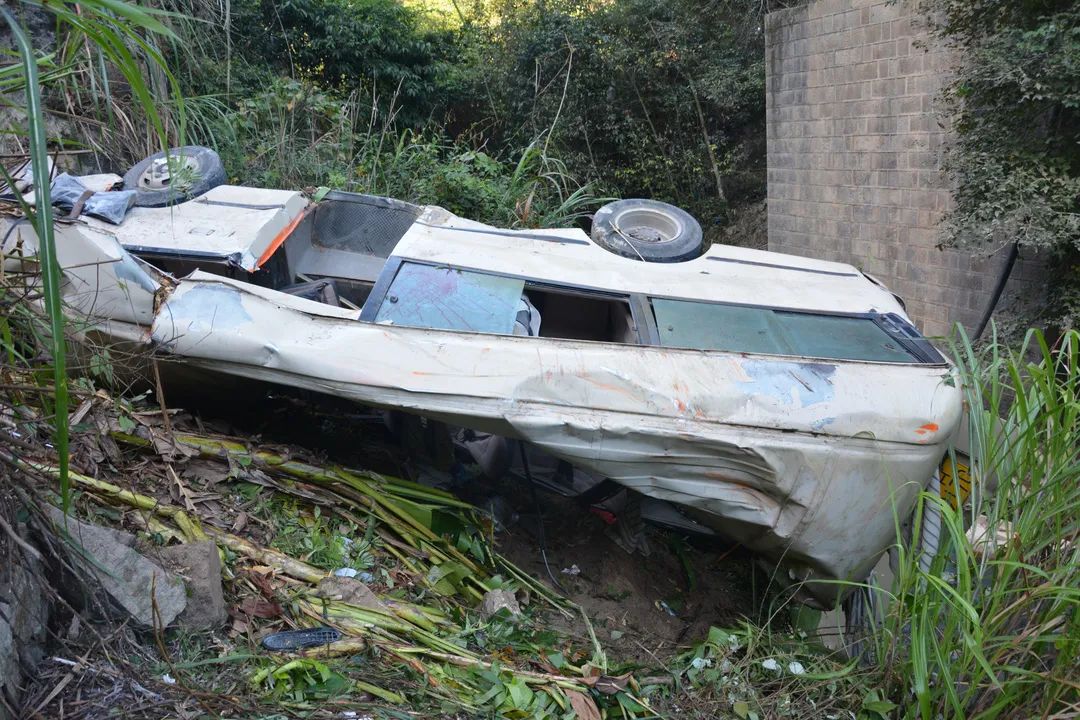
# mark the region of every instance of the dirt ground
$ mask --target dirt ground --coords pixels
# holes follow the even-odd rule
[[[673,660],[705,637],[710,626],[735,627],[744,616],[761,622],[760,608],[766,605],[763,576],[740,547],[714,538],[689,537],[643,524],[630,510],[613,519],[570,498],[541,490],[534,498],[527,485],[511,479],[487,481],[458,457],[450,471],[433,469],[423,447],[404,447],[389,434],[381,415],[352,404],[270,390],[265,386],[235,387],[211,384],[210,400],[167,390],[167,407],[186,411],[172,416],[179,429],[228,435],[247,443],[326,466],[356,467],[421,481],[437,480],[479,508],[497,507],[492,528],[495,549],[512,563],[579,605],[586,617],[560,615],[536,596],[518,598],[530,606],[528,630],[573,640],[558,647],[589,653],[593,631],[612,673],[635,672],[667,685],[687,663]],[[241,586],[252,574],[244,569],[226,590],[233,627],[209,632],[136,632],[126,624],[81,620],[78,612],[59,611],[50,631],[55,640],[24,697],[34,717],[96,718],[101,717],[264,717],[272,701],[255,694],[264,707],[250,708],[250,659],[260,657],[250,618],[237,630],[237,613],[250,604],[254,613],[276,607],[278,590],[255,587],[274,599],[262,604]],[[240,501],[217,485],[230,466],[210,467],[205,478],[199,469],[206,462],[192,459],[178,466],[205,522],[243,533],[255,543],[270,545],[276,528],[251,509],[259,500]],[[111,482],[131,483],[133,491],[156,496],[163,505],[177,502],[156,458],[133,452],[122,463],[125,478],[105,476]],[[106,461],[95,456],[95,444],[76,435],[73,459],[85,471]],[[716,699],[680,699],[682,716],[711,717]],[[133,518],[114,508],[92,505],[97,522],[121,524]],[[352,699],[331,701],[312,717],[338,717]],[[364,678],[391,688],[399,678],[373,675],[375,668],[364,664]],[[258,623],[259,631],[273,631],[281,621],[276,614]],[[436,708],[431,717],[460,717],[457,711]],[[70,609],[62,594],[52,590],[57,605]],[[632,554],[623,548],[629,536],[637,546]],[[157,409],[145,414],[161,422]]]
[[[599,639],[613,659],[662,666],[673,656],[704,636],[710,625],[729,626],[754,613],[753,565],[744,550],[722,541],[693,541],[657,528],[643,527],[650,551],[648,556],[625,551],[611,536],[615,528],[569,499],[547,494],[540,499],[544,507],[548,562],[565,595],[587,610]],[[516,564],[541,579],[548,579],[531,516],[523,514],[523,519],[497,537],[500,548]],[[576,634],[585,631],[579,622],[566,629]]]
[[[537,495],[543,516],[548,564],[564,595],[585,608],[603,645],[621,661],[651,665],[662,664],[703,637],[711,625],[732,626],[744,617],[760,619],[767,583],[744,548],[722,539],[687,536],[641,523],[633,529],[645,536],[650,554],[628,553],[614,539],[616,528],[574,500],[541,490]],[[426,472],[423,463],[394,447],[378,414],[351,403],[308,397],[254,386],[245,403],[224,403],[172,393],[207,422],[221,426],[231,434],[260,437],[264,442],[290,442],[327,455],[327,459],[413,479]],[[541,553],[536,511],[527,487],[513,480],[494,483],[478,477],[452,487],[459,496],[482,507],[494,496],[507,504],[502,514],[516,518],[497,525],[496,545],[511,561],[545,583],[552,585]],[[575,620],[558,629],[587,640],[584,623]]]

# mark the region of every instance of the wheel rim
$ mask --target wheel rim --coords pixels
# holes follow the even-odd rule
[[[612,223],[619,233],[638,242],[654,244],[660,244],[672,241],[683,232],[683,223],[673,216],[651,209],[639,208],[625,210],[617,214],[613,219]]]
[[[189,181],[198,167],[198,163],[193,157],[174,154],[167,157],[153,159],[139,178],[137,184],[140,189],[160,191],[165,190],[182,185],[185,180]],[[170,161],[173,165],[170,170]],[[177,171],[174,176],[173,170]]]

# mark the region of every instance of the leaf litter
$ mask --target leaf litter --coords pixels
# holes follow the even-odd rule
[[[538,581],[501,554],[493,543],[491,519],[473,506],[442,490],[369,470],[322,463],[295,450],[195,430],[182,412],[171,417],[167,427],[150,412],[116,414],[116,404],[99,398],[94,407],[79,412],[97,414],[102,438],[120,448],[119,470],[138,468],[138,475],[72,472],[79,512],[97,520],[119,517],[122,525],[139,530],[144,542],[161,545],[214,540],[222,556],[232,624],[212,655],[168,666],[157,677],[175,678],[177,687],[189,687],[198,670],[233,665],[232,656],[250,673],[243,688],[293,713],[334,715],[341,707],[424,708],[434,714],[496,714],[506,717],[601,717],[605,707],[625,717],[656,717],[642,688],[629,673],[609,675],[608,659],[584,609]],[[258,641],[276,631],[328,627],[340,632],[341,640],[288,655],[262,651]],[[519,619],[502,610],[486,621],[476,612],[486,592],[506,590],[520,598],[526,612]],[[586,626],[586,642],[545,630],[541,619],[551,615]],[[49,463],[22,460],[28,470],[54,475]],[[371,583],[334,574],[338,570],[361,572]]]
[[[653,531],[651,556],[629,555],[605,534],[605,523],[566,498],[546,498],[551,566],[579,570],[560,575],[559,592],[536,579],[545,575],[537,550],[535,521],[520,502],[509,530],[484,511],[485,497],[470,495],[475,478],[449,492],[400,477],[417,469],[413,458],[362,426],[363,442],[346,441],[354,453],[320,445],[297,428],[319,433],[318,423],[296,422],[293,406],[285,432],[261,435],[230,436],[228,427],[171,410],[168,418],[97,390],[78,409],[88,430],[75,435],[81,453],[72,473],[76,512],[92,521],[138,531],[141,549],[152,557],[156,547],[213,539],[220,551],[230,622],[221,632],[156,631],[151,639],[123,627],[108,629],[110,643],[89,642],[90,623],[67,639],[72,664],[47,664],[31,693],[33,706],[63,704],[64,717],[89,718],[126,696],[125,717],[356,717],[646,718],[650,717],[797,716],[803,711],[845,707],[842,681],[805,674],[817,695],[793,695],[791,681],[805,668],[791,655],[754,655],[760,633],[743,620],[768,603],[756,593],[745,554],[689,548],[682,539]],[[331,627],[341,639],[293,653],[267,651],[261,641],[276,632]],[[523,608],[520,617],[504,609],[487,618],[479,611],[486,592],[511,592]],[[45,452],[18,460],[29,476],[55,475]],[[783,676],[754,670],[764,656],[796,662]],[[321,450],[316,454],[282,442],[294,434]],[[729,634],[710,625],[743,625]]]

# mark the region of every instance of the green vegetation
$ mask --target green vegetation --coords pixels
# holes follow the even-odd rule
[[[930,0],[926,5],[936,33],[958,52],[959,68],[950,90],[957,140],[948,153],[948,170],[956,189],[956,206],[946,226],[951,242],[981,249],[996,249],[1015,241],[1023,248],[1044,251],[1051,271],[1051,303],[1047,306],[1045,322],[1074,328],[1080,315],[1080,6],[1070,0],[1038,0],[1010,4],[983,0]]]
[[[234,182],[273,186],[329,185],[440,204],[475,219],[506,225],[541,226],[574,222],[605,196],[648,195],[682,204],[708,225],[723,222],[730,204],[761,197],[763,140],[761,3],[738,0],[451,2],[432,15],[428,3],[363,0],[214,3],[173,0],[160,12],[113,0],[77,4],[24,2],[2,11],[18,55],[0,69],[0,88],[11,106],[25,107],[34,169],[42,175],[47,145],[92,149],[115,170],[165,144],[200,142],[219,148]],[[296,559],[293,572],[348,564],[377,573],[399,605],[395,614],[338,607],[334,620],[374,643],[369,658],[278,660],[243,653],[206,658],[198,642],[159,671],[241,667],[256,696],[302,711],[343,693],[362,692],[392,706],[433,684],[425,710],[565,718],[579,692],[610,718],[638,716],[689,701],[703,713],[741,717],[974,718],[1077,717],[1080,653],[1080,423],[1080,334],[1066,331],[1051,345],[1037,332],[1016,350],[994,341],[978,351],[961,339],[953,353],[962,371],[970,416],[974,496],[958,508],[926,494],[917,513],[941,512],[944,536],[931,564],[920,563],[919,540],[898,528],[899,577],[886,609],[865,638],[863,664],[843,661],[779,621],[711,631],[665,668],[618,667],[661,682],[623,685],[598,646],[568,655],[537,627],[471,617],[453,595],[475,601],[486,588],[512,583],[562,608],[535,583],[492,556],[473,511],[450,497],[416,497],[423,489],[330,471],[335,482],[369,497],[394,495],[376,522],[353,493],[351,517],[332,519],[279,493],[257,510],[277,534],[266,544]],[[1060,323],[1075,322],[1078,197],[1078,11],[1071,2],[1011,4],[939,0],[942,33],[963,47],[971,60],[955,84],[960,139],[950,158],[960,192],[952,223],[955,242],[986,244],[1013,240],[1059,253]],[[3,401],[26,436],[51,435],[62,493],[67,496],[67,375],[50,207],[28,213],[42,242],[41,315],[9,274],[0,288],[0,357],[5,385]],[[160,539],[198,531],[177,506],[152,501],[152,507],[178,511],[148,527]],[[20,28],[34,12],[47,18],[51,43],[31,56]],[[432,532],[432,505],[476,521],[457,536]],[[294,618],[321,617],[310,599],[310,577],[291,579]],[[382,565],[388,553],[425,580],[413,595]],[[509,647],[546,669],[542,672],[484,659]],[[49,110],[64,119],[63,137],[45,137]],[[609,694],[589,686],[594,668],[615,685]],[[282,483],[287,463],[263,460],[265,472]],[[246,550],[217,536],[233,566]],[[342,544],[339,522],[364,540]],[[452,628],[449,639],[427,632],[431,623]],[[399,533],[383,544],[372,528]],[[92,392],[73,385],[78,400],[90,402]]]
[[[930,566],[921,566],[917,554],[900,547],[899,576],[888,615],[874,636],[874,656],[882,666],[882,691],[911,717],[1006,718],[1068,716],[1080,698],[1074,676],[1080,660],[1080,542],[1080,333],[1068,332],[1051,349],[1041,333],[1031,331],[1022,347],[1012,351],[995,342],[979,352],[964,340],[953,351],[962,372],[970,421],[974,494],[971,504],[954,509],[940,497],[926,495],[916,517],[934,506],[942,515],[942,542]],[[917,532],[911,547],[920,545]]]
[[[27,136],[31,166],[35,179],[49,176],[48,155],[50,142],[58,139],[48,137],[43,86],[61,92],[78,91],[73,79],[83,74],[99,80],[105,90],[91,82],[90,93],[92,103],[111,105],[107,81],[110,72],[118,72],[126,81],[128,95],[133,96],[143,118],[162,142],[166,136],[165,127],[156,107],[157,98],[170,97],[174,102],[182,138],[184,112],[180,93],[154,43],[154,37],[172,35],[152,11],[105,0],[92,0],[74,8],[61,4],[21,3],[20,11],[44,13],[55,23],[57,51],[47,54],[35,53],[30,36],[13,10],[0,6],[0,15],[13,41],[16,61],[0,68],[0,86],[5,104],[23,97],[23,128],[0,128],[4,132]],[[45,338],[54,377],[51,410],[54,417],[54,439],[58,452],[61,489],[65,510],[70,503],[68,477],[69,452],[67,353],[61,293],[62,278],[57,260],[53,227],[55,211],[51,204],[48,184],[36,186],[37,202],[33,208],[20,199],[21,210],[32,222],[39,246],[41,295],[48,321],[47,329],[32,323],[37,339]],[[21,352],[5,319],[5,343],[11,361]],[[167,80],[154,90],[143,74],[146,66],[162,74]],[[15,184],[5,169],[1,178],[5,186]]]
[[[392,0],[242,0],[222,4],[185,0],[164,0],[161,12],[143,13],[155,26],[134,25],[125,41],[137,51],[120,68],[124,83],[98,62],[98,52],[61,26],[45,93],[46,103],[64,120],[54,141],[93,148],[101,168],[120,172],[160,146],[160,138],[214,146],[222,155],[232,182],[279,187],[325,185],[437,203],[481,221],[528,226],[570,223],[607,197],[654,197],[686,207],[709,230],[725,223],[730,205],[759,200],[764,196],[764,132],[762,4],[750,0],[593,2],[584,0],[403,3]],[[146,52],[153,70],[142,76],[135,58]],[[157,112],[146,114],[148,97]]]

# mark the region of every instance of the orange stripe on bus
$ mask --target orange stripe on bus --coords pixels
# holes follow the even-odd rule
[[[292,221],[277,234],[273,240],[260,257],[255,265],[256,269],[261,268],[264,263],[268,261],[305,216],[308,211],[306,207],[302,212],[297,215]]]

